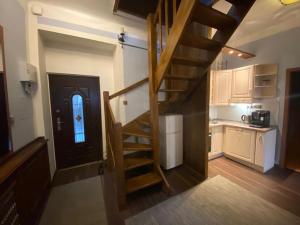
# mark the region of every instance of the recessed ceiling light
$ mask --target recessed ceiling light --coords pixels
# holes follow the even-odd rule
[[[280,0],[280,2],[284,5],[288,5],[293,4],[299,2],[299,0]]]
[[[232,50],[231,50],[227,53],[232,54],[235,52]]]
[[[240,57],[244,55],[241,53],[238,54],[239,58]]]

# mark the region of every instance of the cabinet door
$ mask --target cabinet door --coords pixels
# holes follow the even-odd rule
[[[256,143],[255,161],[255,164],[263,167],[264,165],[264,137],[263,133],[257,132]]]
[[[246,66],[248,67],[244,67],[233,70],[232,77],[232,93],[231,97],[233,98],[233,102],[234,100],[243,99],[252,98],[253,82],[253,66]]]
[[[217,105],[226,105],[230,103],[231,91],[231,84],[232,70],[220,70],[222,71],[217,71],[215,72],[214,81],[214,103]]]
[[[217,127],[212,128],[212,139],[211,148],[213,153],[222,152],[223,152],[223,127],[221,126]]]
[[[214,104],[214,81],[215,71],[211,71],[210,74],[210,105]]]
[[[224,152],[227,154],[242,160],[252,163],[254,163],[255,148],[255,144],[256,132],[251,130],[239,128],[226,127],[225,137],[225,141]]]

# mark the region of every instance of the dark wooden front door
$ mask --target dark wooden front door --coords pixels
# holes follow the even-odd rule
[[[293,170],[300,172],[300,150],[299,145],[300,123],[300,67],[299,69],[293,70],[288,73],[286,84],[286,95],[284,129],[283,133],[285,140],[283,141],[285,146],[286,157],[286,167]]]
[[[58,169],[66,168],[91,162],[102,160],[102,144],[101,121],[100,96],[99,79],[96,77],[92,77],[68,75],[60,75],[50,74],[49,77],[52,117],[55,149],[57,165]]]

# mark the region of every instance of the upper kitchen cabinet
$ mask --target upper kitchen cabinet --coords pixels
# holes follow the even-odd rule
[[[253,98],[258,99],[268,98],[272,98],[276,97],[277,93],[277,82],[278,66],[274,64],[264,64],[262,65],[255,65],[254,70],[254,89]]]
[[[232,74],[232,70],[221,70],[219,71],[214,71],[213,74],[213,104],[216,105],[227,105],[230,103],[231,99],[231,84]]]
[[[232,72],[232,82],[231,97],[231,101],[235,103],[247,103],[251,102],[252,98],[253,84],[253,76],[254,66],[247,66],[242,68],[234,69]]]

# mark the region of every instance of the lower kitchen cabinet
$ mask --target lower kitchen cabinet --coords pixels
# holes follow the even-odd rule
[[[264,173],[274,167],[275,161],[276,139],[276,130],[274,129],[266,132],[262,132],[254,130],[243,128],[239,128],[229,126],[225,127],[223,151],[225,156],[255,169],[259,171]]]
[[[226,127],[225,130],[224,152],[226,154],[245,161],[250,163],[254,163],[255,159],[255,147],[256,149],[255,143],[256,133],[255,131],[241,128],[230,127]]]
[[[257,132],[256,141],[255,163],[255,165],[259,166],[259,169],[263,172],[265,172],[269,170],[274,167],[275,162],[275,158],[276,140],[276,131],[275,129],[265,133],[259,132]]]
[[[212,128],[211,129],[211,151],[209,155],[209,158],[212,159],[218,157],[223,154],[223,126],[217,126]]]

